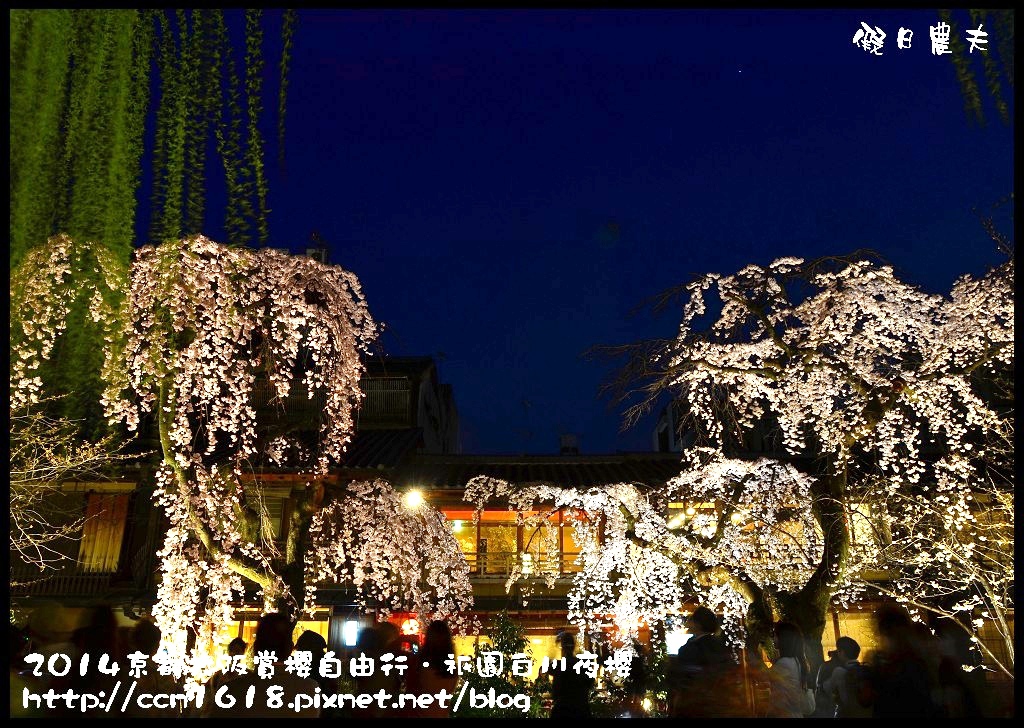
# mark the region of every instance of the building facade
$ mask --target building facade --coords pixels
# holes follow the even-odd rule
[[[461,454],[457,408],[450,385],[442,383],[430,357],[388,358],[370,358],[360,385],[366,395],[358,414],[356,431],[340,464],[322,481],[328,489],[356,480],[385,479],[398,491],[417,490],[445,516],[469,566],[476,612],[485,626],[497,612],[506,612],[525,628],[537,664],[542,657],[557,657],[556,633],[568,627],[567,601],[580,549],[574,540],[569,514],[555,511],[550,520],[557,533],[557,554],[543,548],[505,503],[491,503],[477,519],[462,494],[468,480],[485,475],[521,486],[540,484],[579,488],[626,482],[657,489],[679,472],[681,450],[694,442],[678,406],[667,407],[655,426],[651,452],[586,455],[571,447],[552,448],[553,455],[489,456]],[[62,510],[71,517],[86,516],[81,539],[61,545],[69,559],[45,574],[12,562],[11,607],[29,611],[50,601],[71,610],[102,604],[114,605],[125,624],[150,610],[155,600],[158,569],[155,553],[162,540],[164,524],[152,501],[152,476],[142,466],[123,479],[109,482],[71,482],[64,485]],[[374,617],[359,613],[349,584],[318,585],[318,611],[298,627],[320,633],[336,651],[353,646],[358,630]],[[308,479],[304,474],[266,465],[251,472],[246,485],[260,491],[273,541],[285,546],[293,510]],[[268,438],[285,431],[300,439],[318,429],[321,403],[298,390],[286,401]],[[866,652],[875,647],[870,604],[856,608],[833,612],[822,642],[830,650],[840,635],[854,636]],[[231,633],[251,642],[261,609],[256,602],[240,602]],[[553,589],[541,586],[539,577],[508,583],[513,567],[526,557],[541,572],[556,573]],[[777,445],[767,432],[748,445],[753,454],[774,455]],[[415,614],[397,614],[392,617],[403,630],[412,633],[422,629]],[[460,653],[472,653],[473,638],[459,638]],[[262,408],[271,407],[268,393],[256,402]],[[1004,649],[992,635],[992,649]]]

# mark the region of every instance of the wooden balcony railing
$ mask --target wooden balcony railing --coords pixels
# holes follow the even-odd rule
[[[41,572],[36,568],[25,565],[11,565],[11,596],[44,596],[49,597],[72,596],[98,596],[109,592],[114,572],[105,572],[87,571],[76,564],[72,564],[65,568]]]
[[[154,587],[157,568],[155,551],[157,546],[157,535],[154,530],[148,536],[143,545],[129,557],[130,572],[126,572],[118,565],[102,570],[90,569],[74,561],[58,563],[55,568],[40,572],[37,568],[23,563],[11,564],[11,596],[52,597],[79,596],[102,596],[112,592],[145,591]]]
[[[470,576],[472,580],[506,579],[511,572],[517,560],[521,559],[522,553],[506,552],[478,553],[474,552],[463,552],[470,569]],[[559,559],[533,558],[530,576],[541,578],[553,571],[557,574],[557,578],[569,578],[581,569],[574,562],[578,554],[563,554]],[[343,582],[323,582],[317,585],[319,589],[345,588],[351,587],[351,581],[347,580]]]
[[[517,562],[521,564],[534,576],[541,576],[553,572],[560,575],[573,573],[579,571],[580,567],[574,563],[578,554],[563,554],[553,559],[543,556],[531,555],[532,559],[524,564],[522,560],[523,553],[511,552],[462,552],[469,565],[471,575],[475,578],[482,578],[494,576],[509,576]]]

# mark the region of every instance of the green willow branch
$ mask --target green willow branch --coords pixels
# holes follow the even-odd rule
[[[278,102],[278,159],[280,167],[283,173],[285,164],[285,127],[286,101],[292,50],[293,38],[297,21],[297,12],[293,9],[286,9],[283,16],[282,37],[282,53],[280,61],[280,82]]]
[[[262,73],[264,65],[261,52],[262,32],[260,26],[261,10],[246,10],[246,78],[248,126],[247,165],[252,174],[255,191],[255,202],[254,207],[257,212],[255,220],[260,248],[267,244],[269,236],[267,217],[267,183],[264,172],[263,155],[263,140],[259,128],[259,120],[262,110]]]

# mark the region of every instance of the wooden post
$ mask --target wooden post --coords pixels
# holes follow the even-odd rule
[[[745,697],[747,706],[748,717],[754,717],[754,693],[750,678],[746,651],[746,647],[741,650],[741,658]]]
[[[748,717],[755,718],[755,707],[754,690],[751,679],[747,657],[747,649],[745,645],[741,650],[741,664],[745,695],[748,713]],[[744,633],[747,633],[746,621],[744,617]]]

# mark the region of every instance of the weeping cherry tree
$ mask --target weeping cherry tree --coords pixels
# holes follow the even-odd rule
[[[783,618],[801,627],[818,661],[828,608],[864,596],[867,573],[896,589],[915,566],[889,546],[925,535],[961,533],[980,516],[976,492],[985,485],[980,443],[1006,426],[1006,416],[981,391],[983,382],[1013,368],[1013,259],[977,278],[963,276],[947,296],[928,294],[900,280],[889,266],[863,256],[808,261],[784,257],[765,267],[751,264],[734,275],[704,274],[686,286],[682,323],[675,339],[630,346],[629,361],[619,377],[620,393],[644,395],[628,412],[630,419],[645,411],[664,391],[674,394],[696,443],[684,455],[680,475],[658,490],[621,483],[583,492],[542,487],[513,490],[506,484],[479,478],[468,486],[467,498],[480,506],[497,499],[524,511],[566,506],[581,514],[576,536],[583,546],[571,601],[576,621],[612,612],[627,632],[641,619],[652,625],[662,622],[687,601],[702,601],[723,611],[734,639],[770,647],[770,622]],[[976,609],[969,569],[960,571],[961,595],[930,591],[937,601],[950,597]],[[668,503],[681,504],[682,510],[666,521]],[[959,555],[971,559],[971,547],[959,544]]]
[[[129,289],[120,310],[101,308],[102,295],[93,295],[98,318],[128,323],[108,338],[108,363],[103,403],[112,419],[135,431],[154,425],[161,449],[154,496],[170,523],[160,552],[160,581],[154,615],[169,653],[186,661],[195,677],[209,672],[213,642],[232,619],[232,607],[251,583],[267,609],[284,609],[296,616],[305,599],[305,585],[328,575],[348,576],[375,606],[406,605],[444,615],[466,609],[469,603],[468,568],[438,514],[427,507],[415,514],[404,513],[394,492],[387,484],[355,485],[328,494],[323,482],[330,463],[339,459],[353,430],[353,414],[360,398],[361,354],[377,334],[356,276],[346,270],[276,250],[229,247],[197,236],[140,249],[131,267]],[[267,534],[259,491],[245,482],[259,453],[256,391],[261,383],[268,384],[278,405],[294,391],[323,398],[323,409],[317,445],[298,466],[309,479],[295,510],[300,516],[282,555]],[[35,396],[33,371],[61,334],[67,294],[59,282],[75,245],[64,237],[51,241],[50,250],[66,252],[49,262],[59,273],[48,276],[30,301],[34,336],[16,352],[22,362],[11,378],[28,399]],[[187,655],[190,632],[199,639]]]

